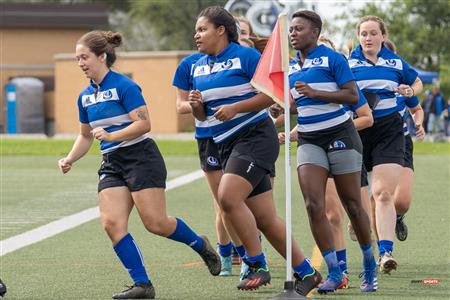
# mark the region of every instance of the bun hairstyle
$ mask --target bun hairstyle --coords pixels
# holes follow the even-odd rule
[[[106,64],[109,69],[112,66],[116,60],[115,48],[121,46],[123,38],[121,34],[117,32],[105,31],[92,31],[87,33],[80,38],[77,43],[85,46],[89,48],[91,52],[92,52],[98,56],[106,54]]]

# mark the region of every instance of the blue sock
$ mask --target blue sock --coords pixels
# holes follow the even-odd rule
[[[382,256],[387,252],[391,254],[393,251],[393,241],[385,240],[380,240],[379,243],[379,250],[380,256]]]
[[[326,251],[322,253],[322,257],[323,256],[328,268],[328,276],[337,281],[339,279],[342,277],[342,274],[339,267],[337,259],[336,252],[334,248],[331,249]]]
[[[347,273],[347,260],[346,249],[341,249],[343,250],[336,251],[337,261],[338,259],[338,264],[340,268],[342,273]]]
[[[151,283],[147,275],[141,253],[137,245],[131,235],[127,234],[114,246],[114,250],[124,266],[128,271],[134,282],[135,283]]]
[[[232,253],[232,247],[233,247],[231,242],[225,245],[219,244],[218,243],[219,254],[220,256],[225,257],[230,257]]]
[[[238,254],[241,258],[244,258],[246,254],[246,253],[245,249],[243,245],[239,246],[235,246],[235,249]]]
[[[252,257],[250,256],[246,256],[245,258],[246,262],[247,262],[251,264],[259,263],[261,264],[260,268],[265,268],[267,264],[266,261],[265,256],[263,252],[259,253],[261,254]]]
[[[200,252],[203,248],[204,244],[203,239],[199,236],[185,223],[180,219],[176,217],[177,223],[177,225],[175,231],[169,236],[167,238],[183,243],[190,246],[191,248],[197,252]]]
[[[305,276],[310,275],[314,273],[314,270],[311,265],[308,259],[305,259],[301,264],[293,268],[294,272],[296,273],[303,279]]]
[[[376,268],[376,264],[373,252],[373,249],[371,244],[367,244],[369,245],[360,245],[363,255],[363,270],[372,270]]]

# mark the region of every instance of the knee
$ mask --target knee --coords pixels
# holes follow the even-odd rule
[[[169,229],[168,222],[167,218],[152,218],[152,220],[150,221],[145,221],[144,224],[145,228],[150,232],[157,235],[162,236],[167,236],[170,234]]]
[[[103,218],[102,220],[102,224],[103,228],[113,242],[116,241],[116,242],[121,239],[120,238],[124,236],[124,235],[127,231],[127,227],[126,223],[124,223],[115,219],[111,218]]]
[[[383,190],[379,192],[375,195],[376,202],[379,203],[387,203],[392,201],[392,194],[389,192],[385,190]]]
[[[347,212],[350,219],[352,219],[359,218],[361,215],[363,211],[363,209],[359,202],[355,201],[349,201],[349,202],[346,206]]]
[[[224,191],[219,193],[219,205],[221,209],[221,212],[219,213],[227,214],[231,213],[235,207],[236,205],[236,201],[234,201],[232,193],[228,191]]]
[[[306,209],[308,213],[310,219],[313,221],[317,220],[318,221],[323,220],[324,217],[326,217],[325,213],[325,209],[324,205],[320,203],[318,199],[311,197],[306,199]]]
[[[340,211],[334,210],[332,211],[327,211],[326,215],[330,223],[333,227],[338,227],[339,229],[342,225],[343,221],[343,215]]]

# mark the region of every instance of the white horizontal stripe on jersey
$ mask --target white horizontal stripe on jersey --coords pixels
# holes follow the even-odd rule
[[[349,114],[344,114],[340,116],[332,119],[314,123],[308,124],[301,124],[303,125],[298,124],[298,131],[301,132],[308,132],[321,130],[333,127],[338,125],[344,122],[350,118]]]
[[[210,126],[211,125],[209,125],[207,120],[203,121],[199,121],[198,119],[195,119],[195,127],[197,127],[206,128]]]
[[[267,112],[265,109],[260,111],[257,114],[250,118],[239,124],[222,134],[213,138],[216,143],[219,143],[236,132],[237,131],[249,123],[263,114]]]
[[[233,97],[240,96],[253,92],[257,92],[256,91],[250,83],[247,83],[239,85],[222,87],[218,88],[214,88],[202,91],[201,93],[202,95],[202,100],[204,103],[210,101],[220,99],[224,99]]]
[[[306,59],[302,67],[302,69],[304,69],[316,67],[329,67],[329,60],[328,56],[320,56],[322,57],[318,57],[311,59]]]
[[[299,117],[306,117],[324,114],[334,112],[340,110],[343,106],[339,104],[329,103],[330,104],[318,105],[310,105],[297,107],[297,110]]]
[[[395,107],[397,107],[397,100],[394,96],[394,98],[389,98],[381,99],[377,105],[376,104],[375,110],[380,110],[389,109]]]
[[[145,133],[147,134],[145,134],[134,139],[129,141],[125,141],[115,146],[102,150],[101,153],[104,154],[109,153],[119,148],[133,145],[142,141],[148,138],[149,138],[149,134]]]
[[[371,80],[361,80],[357,81],[358,86],[361,90],[368,89],[375,89],[379,90],[384,89],[384,90],[393,91],[398,87],[398,83],[394,81],[383,79],[373,79]]]
[[[103,128],[111,126],[119,126],[125,123],[129,122],[133,122],[133,121],[129,116],[128,114],[125,114],[105,119],[102,119],[90,122],[90,124],[92,128],[101,127]]]

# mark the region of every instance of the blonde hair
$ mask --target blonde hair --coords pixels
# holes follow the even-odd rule
[[[388,35],[388,31],[386,26],[384,22],[380,17],[372,15],[368,15],[363,17],[358,21],[357,26],[357,34],[358,36],[360,32],[360,28],[361,24],[369,21],[373,21],[377,22],[381,31],[381,33],[387,37]]]
[[[397,52],[397,48],[395,44],[395,43],[390,40],[386,39],[384,42],[384,46],[395,53]]]
[[[324,45],[334,50],[336,50],[335,44],[328,38],[323,35],[321,35],[318,39],[318,44],[320,45]]]

